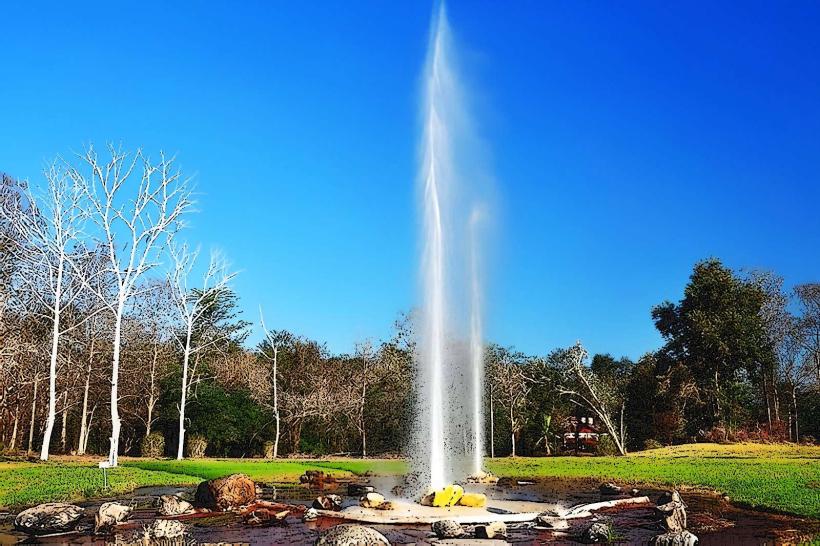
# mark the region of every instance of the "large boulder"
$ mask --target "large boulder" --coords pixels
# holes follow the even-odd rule
[[[386,537],[374,529],[360,525],[354,524],[341,524],[323,531],[315,543],[315,546],[391,546]]]
[[[116,525],[127,520],[130,516],[133,510],[131,506],[124,505],[116,502],[106,502],[101,505],[95,517],[95,532],[107,532]]]
[[[181,499],[175,495],[162,495],[157,500],[158,511],[161,516],[177,516],[192,513],[194,509],[193,505],[189,502]]]
[[[434,521],[431,526],[432,530],[438,538],[445,539],[454,538],[458,538],[464,535],[465,532],[459,523],[453,520],[447,519]]]
[[[73,530],[84,514],[84,510],[78,506],[66,503],[44,503],[20,512],[14,520],[14,525],[17,530],[32,534],[44,534],[68,532]]]
[[[195,496],[195,505],[199,507],[222,511],[235,510],[243,506],[253,503],[256,499],[256,485],[246,474],[233,474],[229,476],[201,482],[197,488]]]

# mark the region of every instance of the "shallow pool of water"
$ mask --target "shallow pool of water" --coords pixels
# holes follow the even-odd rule
[[[713,493],[684,490],[683,495],[688,507],[689,529],[698,536],[702,545],[757,544],[782,544],[799,542],[801,538],[820,535],[820,521],[755,511],[735,506]],[[216,514],[212,516],[187,519],[190,536],[182,544],[217,544],[312,545],[322,529],[342,522],[334,518],[322,518],[313,522],[303,522],[296,516],[288,517],[281,525],[258,527],[247,525],[233,514]],[[153,499],[162,494],[193,495],[193,488],[162,487],[158,488],[142,488],[116,500],[137,506],[131,522],[112,536],[97,536],[79,533],[49,537],[28,537],[13,531],[9,517],[0,522],[0,545],[20,543],[58,545],[80,544],[99,545],[127,543],[134,532],[155,519]],[[486,492],[490,498],[550,503],[566,507],[609,499],[598,492],[598,482],[586,480],[543,479],[527,485],[519,485],[515,482],[497,486],[467,488]],[[651,507],[639,507],[608,510],[596,513],[596,518],[610,520],[622,544],[644,544],[661,531]],[[508,525],[507,543],[526,545],[578,544],[576,538],[591,519],[570,520],[570,528],[562,531],[535,528],[532,523]],[[432,533],[427,525],[371,525],[381,532],[394,544],[433,544]],[[307,505],[321,492],[304,485],[278,487],[276,494],[278,502]],[[397,481],[389,478],[372,478],[371,484],[381,491],[388,492]],[[341,485],[324,489],[324,493],[342,494],[346,506],[355,504],[357,499],[345,495],[347,489]],[[641,495],[647,495],[654,503],[664,491],[655,488],[638,486]],[[83,503],[90,516],[103,501]]]

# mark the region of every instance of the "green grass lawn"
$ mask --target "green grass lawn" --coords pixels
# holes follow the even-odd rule
[[[522,477],[588,478],[626,483],[702,487],[725,493],[733,500],[754,507],[820,518],[820,447],[803,447],[783,445],[741,444],[730,445],[696,444],[666,448],[631,454],[626,457],[597,457],[501,458],[487,461],[488,469],[501,476]],[[320,469],[340,477],[372,473],[382,475],[402,474],[407,468],[404,460],[368,459],[279,460],[275,461],[238,459],[164,460],[123,459],[121,467],[110,472],[113,493],[122,493],[144,485],[186,485],[236,472],[246,473],[253,479],[269,483],[293,483],[306,469]],[[102,476],[94,461],[65,460],[57,463],[32,463],[12,462],[0,463],[0,507],[17,506],[52,500],[75,500],[102,495]]]
[[[698,487],[715,490],[728,495],[731,500],[752,507],[820,518],[820,448],[746,444],[733,445],[695,444],[647,451],[623,457],[569,457],[498,459],[488,462],[488,468],[499,476],[524,477],[591,478],[627,483]]]

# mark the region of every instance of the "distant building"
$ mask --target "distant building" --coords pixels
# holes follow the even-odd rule
[[[566,418],[563,436],[563,447],[565,451],[593,452],[596,450],[601,433],[595,425],[593,417],[573,417]]]

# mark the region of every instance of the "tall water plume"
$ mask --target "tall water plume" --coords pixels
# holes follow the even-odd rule
[[[482,185],[483,174],[475,171],[481,157],[475,157],[477,146],[456,66],[453,43],[444,7],[442,3],[434,17],[424,75],[423,128],[419,182],[422,216],[421,311],[417,328],[416,361],[417,367],[416,426],[411,453],[412,463],[424,486],[437,488],[481,469],[484,449],[483,430],[483,386],[482,293],[479,271],[478,187]]]

